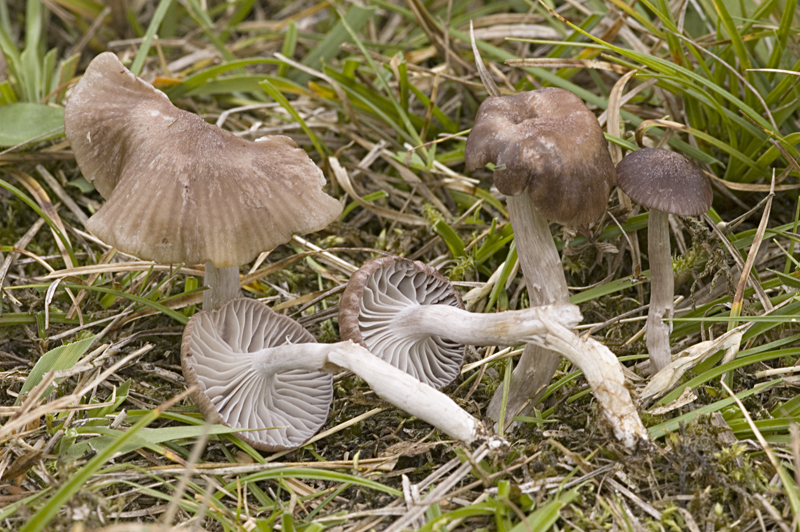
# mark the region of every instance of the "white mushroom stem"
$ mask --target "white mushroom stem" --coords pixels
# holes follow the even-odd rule
[[[648,255],[650,267],[650,281],[651,289],[647,325],[646,341],[652,369],[651,374],[655,374],[671,362],[671,353],[669,336],[671,332],[671,322],[665,323],[664,318],[670,319],[673,315],[674,295],[674,279],[670,246],[670,240],[668,214],[651,208],[649,213],[648,232]]]
[[[366,349],[350,341],[331,344],[306,343],[302,344],[291,344],[263,349],[252,354],[253,369],[263,375],[298,369],[334,373],[342,369],[349,370],[363,379],[383,399],[412,415],[429,423],[449,436],[468,445],[487,438],[494,441],[494,446],[502,445],[502,440],[491,436],[478,420],[465,411],[447,396],[373,355]]]
[[[619,360],[606,346],[590,337],[582,338],[556,322],[543,317],[548,332],[536,342],[543,347],[559,352],[577,367],[581,369],[614,433],[615,437],[627,448],[632,449],[649,441],[649,436],[639,417],[629,392],[625,385],[625,378]]]
[[[204,285],[210,287],[203,293],[203,310],[211,310],[217,308],[227,301],[240,296],[239,277],[239,267],[217,268],[210,262],[205,262],[205,268]]]
[[[527,191],[519,195],[506,198],[510,221],[514,230],[517,252],[525,279],[531,307],[555,304],[568,304],[570,296],[563,271],[562,264],[546,219],[539,215]],[[516,367],[512,373],[506,409],[506,420],[516,415],[525,404],[543,391],[552,378],[560,362],[560,354],[528,342]],[[502,387],[499,387],[487,408],[487,415],[495,421],[499,421],[502,398]]]
[[[546,318],[569,328],[576,326],[582,319],[579,308],[572,304],[535,307],[521,310],[486,314],[474,313],[448,305],[437,304],[415,306],[404,309],[393,318],[390,329],[395,336],[416,339],[420,339],[430,336],[440,336],[461,344],[478,345],[513,345],[525,342],[531,342],[547,332],[548,328],[541,319]]]
[[[432,305],[405,309],[393,320],[392,331],[401,336],[412,336],[437,335],[459,343],[478,345],[513,345],[524,341],[529,346],[563,356],[582,371],[615,435],[626,448],[634,448],[637,444],[648,440],[647,432],[640,419],[629,392],[625,386],[625,377],[618,359],[607,347],[591,338],[582,339],[570,330],[581,320],[581,314],[576,306],[570,304],[538,307],[495,314],[475,314],[447,305]]]

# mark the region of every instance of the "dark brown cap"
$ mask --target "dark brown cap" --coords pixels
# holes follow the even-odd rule
[[[599,219],[605,211],[611,187],[615,184],[615,171],[602,130],[596,118],[580,99],[571,92],[557,88],[546,88],[510,96],[488,97],[481,105],[465,147],[465,161],[468,169],[473,170],[491,162],[495,164],[494,184],[501,193],[512,196],[520,194],[527,190],[539,212],[549,220],[568,225],[579,225],[593,222]]]
[[[253,355],[264,349],[283,345],[315,342],[314,337],[295,321],[276,313],[262,303],[253,299],[239,298],[229,301],[215,310],[198,312],[190,320],[184,331],[181,349],[181,363],[187,384],[197,386],[191,396],[207,420],[242,429],[269,429],[239,433],[239,437],[257,449],[275,451],[296,448],[313,436],[326,421],[333,394],[332,375],[320,372],[294,370],[264,375]]]
[[[184,262],[194,264],[209,261],[218,268],[238,266],[253,259],[258,254],[290,240],[293,234],[317,231],[328,225],[342,211],[339,202],[322,192],[325,179],[321,171],[289,137],[269,136],[258,142],[248,142],[172,105],[165,95],[129,72],[111,52],[96,57],[70,95],[65,114],[65,130],[83,174],[108,201],[88,222],[87,228],[103,241],[133,255],[162,263]]]
[[[426,384],[438,388],[446,386],[458,376],[465,355],[465,345],[437,336],[425,336],[421,338],[412,338],[392,328],[392,319],[402,311],[422,305],[448,305],[463,309],[460,296],[450,282],[435,269],[423,263],[394,256],[386,256],[369,261],[351,277],[340,301],[339,319],[340,335],[343,340],[351,340],[367,348],[375,355]]]
[[[698,216],[708,210],[713,200],[713,191],[708,177],[685,157],[675,152],[661,149],[645,148],[628,154],[617,166],[618,183],[620,188],[636,202],[648,208],[683,216]]]

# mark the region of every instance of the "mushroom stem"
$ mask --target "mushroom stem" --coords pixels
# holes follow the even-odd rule
[[[649,441],[648,433],[640,419],[625,383],[625,377],[618,359],[606,346],[590,337],[582,338],[560,324],[544,316],[542,320],[548,331],[537,343],[543,347],[557,351],[577,367],[581,369],[613,431],[616,438],[627,448],[632,449]]]
[[[510,221],[514,230],[517,252],[525,279],[531,307],[555,304],[569,304],[569,294],[560,259],[547,220],[538,213],[527,191],[521,194],[507,197],[507,203]],[[516,367],[512,373],[506,410],[507,414],[506,419],[513,417],[529,400],[535,401],[552,378],[560,362],[560,354],[528,342]],[[499,387],[487,409],[488,416],[495,421],[499,420],[502,401],[502,387]]]
[[[503,443],[501,439],[491,436],[479,421],[461,408],[449,397],[373,355],[366,349],[350,341],[331,344],[306,343],[300,344],[289,344],[260,350],[253,353],[252,365],[261,375],[271,375],[279,372],[293,370],[321,371],[334,373],[342,369],[349,370],[363,379],[381,398],[412,415],[424,420],[451,437],[468,445],[487,438],[496,440],[496,446]]]
[[[209,287],[203,294],[203,306],[204,310],[211,310],[220,306],[227,301],[240,296],[239,277],[239,267],[216,268],[211,262],[205,262],[205,271],[204,284]]]
[[[651,375],[656,373],[668,365],[671,361],[671,353],[669,337],[673,325],[663,322],[664,318],[670,319],[673,315],[674,295],[674,278],[670,248],[670,239],[668,219],[669,214],[652,208],[649,213],[648,232],[648,254],[650,269],[650,282],[651,286],[650,303],[647,320],[646,342],[652,367]]]
[[[419,339],[431,336],[439,336],[461,344],[480,345],[513,345],[534,340],[548,331],[547,327],[542,320],[546,318],[571,328],[578,324],[582,318],[578,307],[574,305],[550,305],[500,313],[480,314],[471,312],[449,305],[436,304],[415,306],[402,310],[392,321],[391,328],[396,336]]]
[[[373,355],[366,349],[350,341],[333,344],[338,347],[329,354],[328,360],[340,367],[351,371],[366,381],[378,396],[414,416],[427,422],[457,440],[469,445],[481,440],[489,439],[491,447],[495,448],[505,443],[502,439],[489,433],[482,423],[465,411],[446,395]]]
[[[641,442],[648,440],[647,432],[641,421],[625,384],[625,379],[619,360],[607,347],[591,338],[582,339],[570,330],[582,319],[576,306],[569,304],[557,304],[516,311],[484,315],[471,313],[448,305],[432,305],[406,309],[393,320],[392,328],[400,335],[436,335],[461,343],[477,345],[511,345],[524,341],[529,342],[526,346],[563,356],[582,371],[615,435],[626,448],[634,448]]]

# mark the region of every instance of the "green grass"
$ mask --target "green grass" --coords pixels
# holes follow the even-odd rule
[[[0,530],[100,529],[115,523],[194,524],[208,530],[305,530],[385,528],[406,513],[403,474],[423,499],[443,483],[450,487],[426,508],[419,523],[423,530],[481,529],[494,530],[786,530],[800,520],[797,475],[800,386],[793,369],[798,362],[800,178],[800,41],[797,0],[697,0],[672,13],[666,0],[590,0],[586,2],[369,0],[362,4],[199,0],[119,2],[128,12],[102,14],[105,3],[89,0],[0,2],[0,50],[8,66],[0,75],[0,276]],[[466,289],[499,276],[473,308],[488,312],[527,306],[504,204],[491,191],[491,170],[465,172],[464,141],[485,91],[480,84],[469,39],[469,20],[478,32],[477,47],[499,87],[508,92],[554,86],[572,90],[598,114],[610,143],[624,150],[660,145],[682,153],[718,178],[710,221],[674,219],[674,265],[680,302],[671,339],[680,350],[721,335],[736,324],[751,321],[732,360],[723,363],[721,351],[696,362],[671,390],[640,411],[658,449],[627,455],[606,431],[581,374],[564,363],[535,410],[520,417],[510,452],[459,470],[469,451],[445,441],[443,435],[381,402],[355,377],[337,378],[333,408],[324,432],[296,451],[270,454],[255,451],[224,426],[207,427],[185,392],[179,364],[180,333],[201,298],[195,266],[125,268],[131,260],[88,238],[82,221],[104,201],[82,177],[62,133],[63,109],[68,92],[93,56],[111,49],[180,106],[215,122],[226,111],[225,128],[251,140],[266,133],[291,135],[325,171],[328,191],[346,205],[345,213],[325,231],[303,237],[343,261],[339,266],[299,241],[275,249],[252,277],[244,290],[303,322],[321,342],[339,338],[334,311],[350,270],[383,251],[434,263]],[[613,218],[580,233],[552,226],[572,292],[595,336],[609,346],[632,373],[631,389],[641,391],[649,380],[638,364],[646,351],[641,331],[649,287],[647,256],[638,257],[644,271],[634,271],[632,254],[646,248],[647,211],[627,211],[615,193],[608,204]],[[503,358],[470,368],[447,392],[472,413],[480,416],[509,366]],[[530,34],[507,39],[479,37],[500,24],[526,24]],[[634,72],[622,86],[619,73],[583,67],[578,60],[600,60]],[[569,67],[509,66],[508,61],[535,58],[573,60]],[[736,299],[742,265],[755,245],[752,282]],[[773,175],[777,184],[763,235],[757,231]],[[529,28],[534,24],[559,32],[558,40],[544,40]],[[200,49],[208,53],[192,62],[173,63]],[[337,163],[346,170],[349,183],[333,177]],[[49,276],[70,266],[98,269]],[[331,294],[321,300],[299,299],[311,293]],[[476,359],[497,350],[478,349]]]

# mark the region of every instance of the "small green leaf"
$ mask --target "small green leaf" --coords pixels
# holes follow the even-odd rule
[[[52,139],[63,134],[64,110],[60,108],[32,103],[13,103],[5,106],[0,106],[0,124],[4,124],[0,131],[0,146],[6,147],[20,145],[34,140],[41,141]]]
[[[340,47],[343,43],[353,41],[348,32],[345,23],[356,31],[360,31],[375,12],[375,6],[365,7],[357,5],[352,5],[343,19],[337,22],[334,26],[317,45],[306,54],[302,62],[306,66],[319,70],[323,63],[327,62],[339,53]],[[290,73],[290,78],[299,83],[304,83],[311,78],[310,74],[300,71]]]
[[[510,532],[544,532],[550,530],[560,516],[560,509],[567,505],[579,495],[575,489],[568,492],[559,494],[557,498],[543,505],[538,509],[527,516],[524,522],[521,522],[512,528]]]
[[[42,356],[37,362],[20,390],[20,394],[29,392],[37,385],[41,382],[44,375],[50,371],[58,371],[71,368],[86,351],[95,339],[94,335],[90,337],[76,342],[65,344],[49,351]],[[45,395],[51,391],[49,387],[43,395]]]
[[[95,189],[94,185],[81,176],[68,182],[67,185],[73,187],[77,188],[82,194],[87,194],[94,191]]]
[[[465,256],[464,243],[454,230],[442,220],[438,220],[432,227],[433,231],[443,239],[451,253],[453,258]]]

